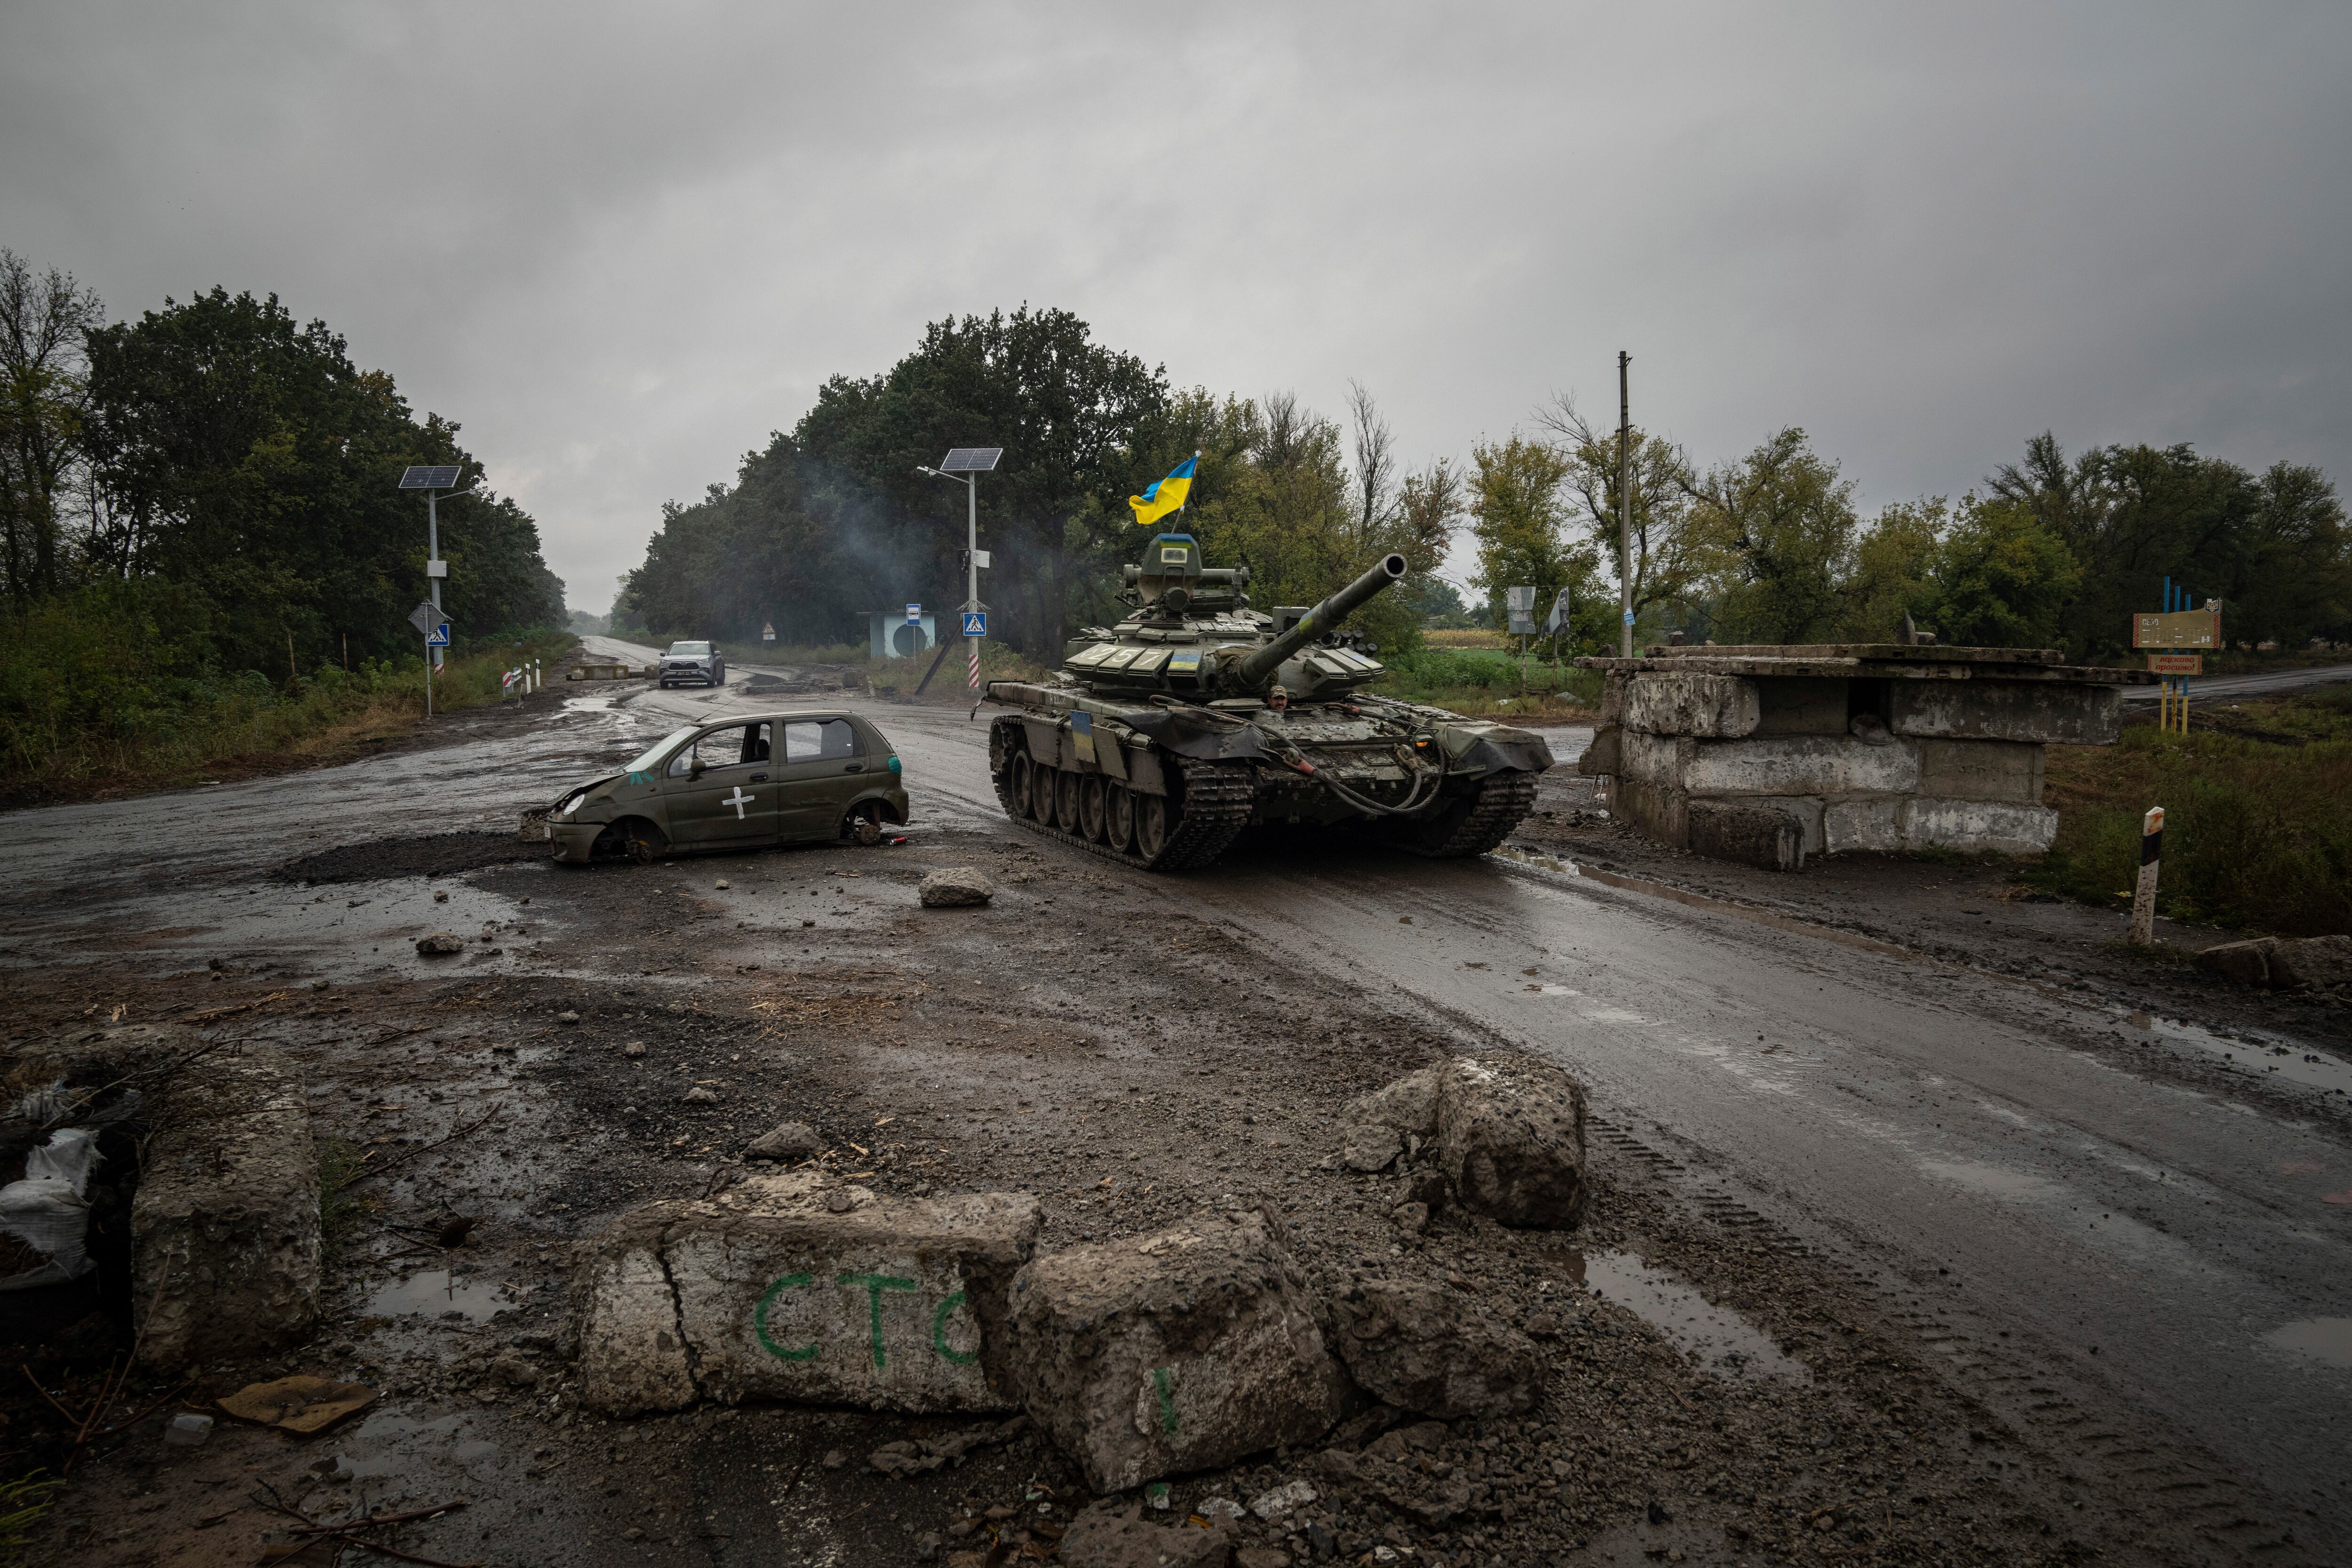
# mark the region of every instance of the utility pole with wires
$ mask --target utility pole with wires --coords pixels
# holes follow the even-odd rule
[[[1620,549],[1622,623],[1621,632],[1621,657],[1633,657],[1633,601],[1630,479],[1630,444],[1629,352],[1621,350],[1619,357],[1621,401],[1619,488],[1621,534]]]

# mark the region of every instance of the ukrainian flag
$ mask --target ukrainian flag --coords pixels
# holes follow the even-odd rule
[[[1150,526],[1171,513],[1181,511],[1185,506],[1195,472],[1199,455],[1186,459],[1161,480],[1154,483],[1139,497],[1130,496],[1129,504],[1138,525]]]

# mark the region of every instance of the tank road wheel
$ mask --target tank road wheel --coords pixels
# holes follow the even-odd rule
[[[1500,845],[1533,809],[1538,789],[1535,774],[1509,770],[1487,775],[1468,793],[1445,800],[1440,810],[1428,817],[1397,822],[1391,841],[1411,852],[1433,858],[1465,858],[1483,854]]]
[[[1009,767],[1009,815],[1026,815],[1030,813],[1030,795],[1034,773],[1033,763],[1024,750],[1014,754]]]
[[[1108,841],[1107,823],[1106,781],[1101,775],[1087,775],[1082,778],[1080,784],[1079,814],[1084,837],[1097,842]]]
[[[1135,800],[1135,837],[1137,852],[1147,860],[1156,859],[1165,849],[1168,836],[1169,821],[1168,802],[1164,797],[1156,795],[1140,795]]]
[[[1033,761],[1029,795],[1028,810],[1031,819],[1041,825],[1051,827],[1057,824],[1054,810],[1055,782],[1057,770],[1048,763]]]
[[[1125,785],[1113,783],[1106,787],[1107,841],[1111,848],[1124,853],[1131,851],[1135,838],[1137,816],[1136,797]]]
[[[1055,821],[1063,831],[1076,834],[1080,832],[1079,817],[1079,801],[1082,779],[1076,770],[1057,768],[1053,774]]]

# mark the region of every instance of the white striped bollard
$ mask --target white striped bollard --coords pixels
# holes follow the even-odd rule
[[[2128,936],[2131,945],[2148,946],[2153,944],[2153,923],[2160,859],[2161,839],[2165,812],[2162,807],[2151,808],[2144,816],[2140,866],[2134,896]]]

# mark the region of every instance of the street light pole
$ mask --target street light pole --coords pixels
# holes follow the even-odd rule
[[[949,453],[939,468],[917,465],[917,471],[929,476],[960,480],[967,486],[967,598],[961,609],[961,616],[983,612],[978,591],[978,573],[982,562],[977,545],[977,474],[992,471],[1001,458],[1003,448],[955,448]],[[969,687],[977,700],[979,686],[979,637],[967,633]]]
[[[1621,350],[1619,361],[1621,389],[1621,407],[1619,476],[1621,536],[1620,546],[1621,586],[1621,658],[1633,657],[1633,602],[1630,482],[1630,448],[1629,352]]]

